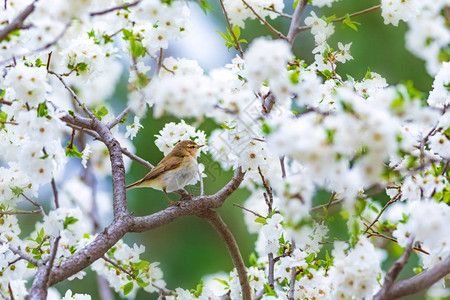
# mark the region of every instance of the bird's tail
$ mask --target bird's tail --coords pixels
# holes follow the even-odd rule
[[[139,186],[141,182],[141,180],[138,181],[126,186],[126,189],[130,189],[135,188]]]

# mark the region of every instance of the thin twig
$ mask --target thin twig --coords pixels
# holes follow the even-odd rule
[[[125,155],[129,157],[131,159],[139,163],[149,169],[152,169],[154,166],[152,164],[138,156],[132,153],[125,148],[121,148],[121,152]]]
[[[375,231],[372,229],[370,230],[373,231],[366,236],[369,238],[373,236],[380,237],[389,240],[398,244],[398,240],[389,236],[382,234],[379,232]],[[429,253],[421,248],[419,247],[413,247],[414,250],[425,254],[428,255],[429,255]],[[365,225],[367,226],[366,223]]]
[[[285,160],[285,156],[284,155],[280,157],[280,164],[282,173],[282,177],[283,179],[286,178]]]
[[[107,125],[110,130],[112,128],[119,123],[121,123],[123,120],[128,114],[131,110],[131,108],[130,107],[126,107],[114,120],[110,121]]]
[[[366,234],[371,228],[378,220],[381,216],[383,212],[387,209],[387,207],[399,200],[401,196],[401,194],[400,192],[394,196],[391,200],[386,203],[386,204],[381,210],[377,216],[374,220],[366,229],[363,234]]]
[[[273,12],[284,18],[291,19],[292,19],[292,16],[287,14],[285,14],[276,10],[275,10],[273,6],[269,6],[271,7],[266,7],[263,9],[271,12]]]
[[[107,9],[102,11],[92,12],[88,15],[92,16],[90,17],[95,16],[102,15],[118,10],[124,9],[138,5],[141,1],[142,0],[140,0],[130,3],[121,5]]]
[[[291,277],[289,293],[289,300],[294,300],[295,285],[297,273],[296,267],[292,267],[291,273]],[[292,250],[296,249],[295,240],[292,240]]]
[[[87,109],[80,99],[73,90],[73,89],[69,87],[61,76],[55,72],[50,70],[49,73],[56,76],[61,82],[63,85],[69,92],[77,103],[85,112],[90,118],[94,118],[95,116],[91,113],[89,109]]]
[[[29,214],[41,214],[41,211],[39,210],[34,210],[30,211],[0,211],[0,215],[12,215]]]
[[[324,210],[322,209],[324,208],[329,208],[331,206],[339,204],[345,201],[343,200],[345,199],[339,199],[330,203],[322,205],[314,206],[316,207],[311,208],[310,212],[315,212]]]
[[[232,203],[234,204],[232,205],[240,208],[253,214],[258,217],[266,219],[266,218],[259,214],[255,212],[240,205],[236,203]]]
[[[12,105],[12,102],[10,101],[5,100],[1,99],[0,100],[0,104],[8,105],[8,106]]]
[[[10,244],[8,244],[9,250],[15,254],[19,256],[23,259],[31,263],[36,266],[40,265],[39,261],[31,257],[20,249],[20,247],[17,247],[17,248]],[[1,242],[0,242],[1,245],[3,243]]]
[[[45,216],[45,212],[42,206],[41,205],[30,198],[28,197],[22,192],[21,195],[28,201],[35,206],[39,208],[40,214],[43,216]]]
[[[235,44],[234,46],[236,49],[240,54],[242,58],[244,57],[244,53],[233,30],[232,29],[227,12],[223,3],[223,0],[219,0],[226,19],[227,25],[232,36],[235,42]]]
[[[270,31],[276,35],[281,39],[285,40],[287,39],[282,33],[277,30],[271,25],[254,10],[245,0],[241,0],[252,12]]]
[[[199,177],[200,185],[200,196],[203,196],[204,194],[204,186],[202,174],[200,171],[199,167],[198,169],[198,173],[197,171]]]
[[[267,200],[267,196],[264,196],[266,201],[266,203],[268,206],[268,215],[270,215],[272,214],[273,196],[272,189],[268,184],[265,179],[265,178],[262,173],[261,169],[258,165],[258,171],[260,176],[262,180],[263,185],[267,192],[267,194],[269,197]]]
[[[381,5],[377,5],[367,9],[357,12],[354,13],[349,15],[350,18],[364,14],[378,9],[381,8]],[[304,26],[298,28],[298,32],[309,30],[313,27],[311,26]],[[341,17],[330,21],[333,23],[341,22],[342,21],[346,19],[346,17]]]
[[[274,289],[274,268],[275,262],[273,257],[273,253],[269,253],[268,256],[268,283],[272,290]]]

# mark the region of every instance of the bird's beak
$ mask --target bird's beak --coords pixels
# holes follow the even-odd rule
[[[199,145],[196,147],[200,148],[206,145]]]

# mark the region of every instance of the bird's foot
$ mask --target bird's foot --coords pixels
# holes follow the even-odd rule
[[[180,206],[180,205],[182,201],[180,200],[181,201],[171,202],[168,207],[176,206]]]

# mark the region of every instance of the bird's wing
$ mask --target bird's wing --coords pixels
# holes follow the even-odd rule
[[[166,156],[143,178],[140,180],[134,183],[127,186],[127,188],[135,187],[146,181],[151,180],[157,177],[162,173],[168,171],[176,169],[182,164],[184,160],[177,156],[172,156],[170,157]]]

